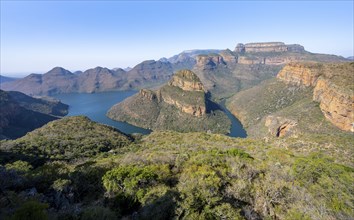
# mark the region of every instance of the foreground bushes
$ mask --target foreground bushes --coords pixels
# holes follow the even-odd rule
[[[21,219],[23,213],[39,215],[38,219],[110,219],[130,218],[139,219],[293,219],[349,219],[353,217],[353,197],[354,173],[352,168],[338,164],[333,160],[320,154],[306,155],[294,155],[291,151],[267,145],[263,142],[246,139],[235,139],[220,135],[211,135],[203,133],[180,134],[173,132],[162,132],[152,134],[126,147],[120,147],[116,153],[101,153],[90,159],[62,161],[47,161],[41,165],[15,159],[3,161],[0,167],[1,198],[0,203],[0,218]]]

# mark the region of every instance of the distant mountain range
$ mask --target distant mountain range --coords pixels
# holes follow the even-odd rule
[[[295,61],[315,61],[328,62],[347,61],[349,60],[338,56],[322,54],[316,54],[305,51],[304,47],[296,44],[288,45],[281,42],[271,42],[267,43],[260,43],[238,44],[234,50],[188,50],[169,58],[162,58],[157,61],[151,60],[145,61],[137,65],[133,69],[127,68],[124,70],[120,68],[109,69],[100,67],[87,70],[83,72],[79,71],[73,73],[60,67],[56,67],[45,74],[31,74],[25,78],[14,81],[1,82],[1,89],[8,91],[19,91],[31,95],[49,95],[61,93],[71,93],[75,92],[88,93],[107,91],[130,90],[153,87],[166,83],[176,71],[183,69],[191,69],[199,76],[206,88],[211,92],[214,97],[219,98],[226,97],[241,90],[257,84],[266,79],[274,77],[285,64]]]
[[[18,79],[19,78],[8,77],[0,75],[0,85],[2,83],[14,81]]]

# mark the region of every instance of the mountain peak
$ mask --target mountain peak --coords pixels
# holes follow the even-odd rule
[[[193,72],[190,70],[184,69],[186,70],[181,70],[174,74],[172,78],[168,84],[170,86],[175,86],[180,88],[185,91],[204,91],[204,87],[201,81],[197,75]]]
[[[69,75],[73,74],[69,71],[61,67],[54,67],[54,68],[46,73],[47,76],[47,74],[50,75]]]

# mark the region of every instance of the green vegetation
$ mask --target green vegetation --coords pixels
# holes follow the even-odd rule
[[[200,131],[226,134],[230,132],[231,122],[222,110],[212,101],[208,100],[204,91],[193,91],[185,90],[179,86],[175,86],[168,84],[156,91],[144,90],[124,101],[115,105],[108,111],[107,116],[114,120],[127,122],[137,126],[153,130],[171,130],[181,132],[193,132]],[[195,83],[201,83],[198,77],[192,71],[181,70],[173,77],[181,78],[182,82],[176,83],[183,85],[189,83],[195,86]],[[173,85],[174,79],[169,82]],[[184,73],[187,77],[181,77]]]
[[[36,160],[36,161],[43,160],[74,160],[86,157],[91,157],[101,152],[107,152],[113,149],[118,149],[131,143],[131,138],[119,132],[112,127],[98,124],[91,121],[86,117],[78,116],[65,118],[58,121],[51,122],[41,128],[27,134],[26,137],[20,138],[10,142],[2,142],[2,149],[10,149],[12,154],[17,154],[17,158],[21,159]],[[0,159],[5,160],[12,156],[3,155]]]
[[[57,150],[40,165],[33,160],[19,161],[17,157],[11,156],[1,159],[0,180],[3,200],[0,200],[0,218],[21,219],[23,215],[32,215],[39,219],[112,219],[128,218],[147,219],[246,219],[254,218],[275,219],[347,219],[353,216],[353,200],[354,168],[337,163],[333,159],[318,153],[309,155],[259,140],[231,138],[220,134],[192,133],[178,133],[170,131],[159,131],[138,139],[133,142],[109,142],[116,145],[110,153],[100,151],[91,145],[80,150],[97,153],[81,153],[81,159],[68,158],[62,161],[56,160],[63,154]],[[24,146],[39,137],[47,138],[56,133],[61,140],[71,139],[63,130],[75,126],[83,126],[71,134],[83,131],[109,129],[111,137],[124,137],[115,130],[89,121],[84,116],[59,120],[21,138],[23,145],[12,148],[7,148],[20,140],[1,142],[2,154],[21,154],[23,158],[35,156]],[[78,139],[77,144],[84,140]]]
[[[277,146],[283,146],[306,155],[312,152],[320,152],[334,158],[336,162],[342,163],[353,166],[353,160],[354,152],[352,146],[354,141],[354,137],[351,133],[342,131],[329,122],[324,116],[320,108],[318,103],[313,101],[313,89],[309,87],[291,85],[287,85],[279,79],[272,79],[263,82],[259,85],[247,90],[239,92],[234,96],[227,100],[226,104],[232,113],[238,117],[246,129],[249,136],[255,138],[265,138],[270,142]],[[296,122],[296,125],[290,130],[288,135],[282,138],[277,138],[271,131],[271,127],[266,125],[270,120],[268,116],[277,117],[287,121],[291,120]],[[280,127],[283,123],[280,123],[276,126]],[[327,66],[332,67],[329,63]],[[347,68],[346,73],[348,74]]]

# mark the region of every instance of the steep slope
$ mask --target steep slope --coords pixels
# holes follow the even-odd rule
[[[300,45],[287,45],[281,42],[271,42],[267,43],[262,43],[238,44],[233,52],[229,49],[220,51],[216,53],[201,54],[196,56],[196,64],[192,69],[200,78],[205,86],[212,94],[213,98],[218,99],[228,97],[242,90],[249,88],[258,84],[264,80],[272,78],[278,73],[285,64],[295,61],[310,61],[333,62],[343,62],[348,61],[342,57],[332,55],[320,54],[315,54],[305,51],[304,47]]]
[[[354,141],[354,137],[351,133],[354,119],[353,114],[353,63],[296,63],[285,66],[275,79],[268,80],[250,89],[239,92],[227,101],[227,106],[230,110],[242,123],[250,136],[259,138],[276,139],[277,144],[284,144],[284,140],[288,147],[299,148],[304,151],[324,151],[326,154],[339,156],[339,154],[345,155],[349,158],[353,156],[353,151],[352,144]]]
[[[64,116],[68,114],[68,110],[69,106],[60,102],[60,101],[54,99],[49,97],[45,97],[37,98],[29,96],[26,95],[20,92],[12,91],[8,91],[10,92],[7,92],[13,101],[17,103],[18,105],[27,109],[30,110],[38,112],[55,116]]]
[[[106,68],[98,67],[81,72],[73,73],[60,67],[56,67],[45,74],[32,74],[22,79],[11,82],[6,82],[1,84],[1,89],[8,91],[19,91],[29,95],[50,95],[64,93],[71,93],[82,92],[87,93],[107,91],[112,91],[138,89],[142,87],[147,87],[159,85],[168,81],[173,73],[173,69],[171,64],[158,61],[151,60],[140,63],[128,72],[121,69],[110,70]]]
[[[96,67],[97,68],[90,69],[85,71],[85,72],[78,74],[79,90],[78,92],[84,92],[89,93],[106,91],[117,90],[117,89],[122,87],[126,81],[126,75],[127,73],[123,70],[122,69],[110,70],[108,68]]]
[[[193,131],[209,131],[219,133],[227,133],[230,128],[230,122],[226,115],[207,99],[204,87],[200,80],[192,71],[186,70],[179,70],[167,84],[157,91],[143,89],[136,95],[114,106],[108,111],[107,116],[115,120],[124,121],[142,127],[157,130],[163,130],[167,129],[186,132]]]
[[[2,84],[1,87],[3,90],[12,91],[18,91],[24,93],[28,95],[48,95],[60,93],[68,93],[77,91],[78,87],[77,82],[77,76],[69,71],[64,69],[60,67],[56,67],[44,74],[31,74],[28,76],[21,79],[15,81]]]
[[[57,115],[58,116],[62,116],[67,114],[68,106],[57,101],[52,101],[37,99],[30,97],[18,92],[7,92],[0,90],[0,102],[1,106],[0,111],[0,139],[8,138],[12,139],[20,137],[24,135],[28,132],[42,126],[50,121],[58,119]]]
[[[134,89],[150,87],[152,86],[159,85],[168,81],[171,77],[173,73],[172,64],[159,61],[149,60],[141,63],[137,65],[131,70],[129,71],[127,79],[126,89]]]

